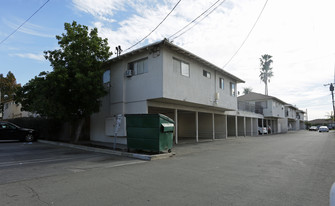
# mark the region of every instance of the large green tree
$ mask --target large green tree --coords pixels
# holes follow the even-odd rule
[[[86,118],[93,113],[98,111],[101,104],[101,99],[106,93],[102,83],[102,78],[103,74],[102,65],[112,54],[109,50],[107,39],[103,39],[99,37],[97,27],[89,30],[87,26],[81,25],[73,21],[73,23],[64,23],[66,33],[56,37],[60,49],[45,51],[45,58],[50,61],[53,71],[48,73],[44,71],[38,76],[31,80],[18,92],[18,101],[22,102],[23,109],[28,111],[35,112],[41,115],[53,118],[70,121],[78,123],[74,137],[76,142],[78,141],[82,127]]]
[[[265,54],[261,56],[260,61],[260,73],[259,78],[260,76],[261,81],[263,81],[265,85],[265,95],[268,95],[268,82],[270,82],[270,79],[273,75],[271,64],[273,63],[272,56],[267,54]]]

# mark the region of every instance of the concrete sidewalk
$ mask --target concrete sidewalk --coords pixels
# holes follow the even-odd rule
[[[162,159],[166,158],[171,157],[176,154],[172,152],[170,153],[155,154],[153,155],[146,154],[132,153],[123,151],[115,150],[114,150],[106,145],[105,148],[100,148],[96,146],[103,146],[98,144],[97,143],[95,147],[93,142],[92,141],[92,146],[87,146],[78,144],[73,144],[60,142],[44,140],[38,140],[38,142],[46,144],[56,145],[66,147],[78,149],[88,151],[101,153],[114,155],[121,156],[149,161],[154,160]]]

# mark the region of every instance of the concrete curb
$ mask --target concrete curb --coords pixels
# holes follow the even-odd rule
[[[168,153],[152,155],[148,155],[135,153],[131,153],[113,150],[111,149],[105,149],[93,147],[86,146],[82,145],[78,145],[67,143],[59,142],[44,140],[38,140],[38,142],[46,144],[56,145],[66,147],[78,149],[88,151],[101,153],[114,155],[121,156],[138,159],[149,161],[153,160],[164,159],[170,157],[171,157],[176,154],[174,153]]]

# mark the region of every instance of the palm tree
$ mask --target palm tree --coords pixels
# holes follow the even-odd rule
[[[272,67],[270,67],[273,62],[272,57],[271,55],[265,54],[261,56],[260,61],[260,66],[261,66],[260,70],[260,74],[259,76],[262,82],[263,81],[265,84],[265,95],[268,95],[268,84],[266,83],[270,82],[270,78],[273,76]]]
[[[245,87],[247,88],[243,88],[243,93],[244,95],[249,93],[252,92],[253,89],[250,87]]]

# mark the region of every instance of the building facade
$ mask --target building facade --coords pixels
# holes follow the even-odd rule
[[[259,114],[237,111],[237,85],[244,81],[197,56],[167,41],[163,40],[112,59],[106,63],[105,83],[109,94],[104,98],[100,112],[91,116],[91,139],[95,141],[113,141],[117,120],[117,115],[161,113],[167,115],[175,121],[174,141],[192,140],[199,141],[208,139],[225,138],[232,136],[257,134],[257,119],[263,117]],[[122,117],[117,133],[118,137],[117,142],[126,145],[126,120]]]
[[[251,136],[258,135],[258,127],[269,126],[275,133],[287,131],[287,123],[282,123],[285,119],[284,102],[275,98],[259,99],[252,100],[241,97],[237,98],[237,85],[244,81],[207,61],[165,40],[135,50],[112,59],[105,63],[104,83],[109,94],[102,99],[102,105],[99,112],[92,115],[90,123],[90,136],[92,141],[107,142],[114,142],[114,136],[118,136],[115,141],[120,144],[126,144],[126,114],[153,114],[160,113],[169,117],[175,121],[174,142],[178,143],[184,141],[199,141],[241,136]],[[243,101],[250,109],[239,109]]]

